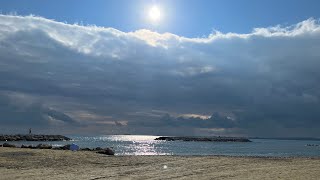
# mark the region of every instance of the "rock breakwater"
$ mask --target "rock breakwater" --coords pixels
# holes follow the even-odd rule
[[[72,139],[67,137],[66,136],[58,135],[44,135],[32,134],[24,135],[19,134],[15,135],[0,135],[0,141],[68,141]]]
[[[249,139],[240,137],[160,137],[155,139],[156,140],[174,141],[197,141],[214,142],[252,142]]]

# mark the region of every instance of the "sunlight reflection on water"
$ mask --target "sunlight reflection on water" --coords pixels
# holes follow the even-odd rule
[[[95,137],[94,139],[95,141],[116,142],[115,147],[117,149],[121,149],[121,151],[118,151],[117,155],[170,155],[171,153],[164,153],[161,145],[162,141],[158,141],[154,140],[156,138],[160,136],[133,135],[109,135],[111,136],[107,136]]]
[[[113,136],[108,136],[104,137],[105,139],[106,140],[118,142],[125,142],[130,143],[125,146],[120,147],[125,149],[123,153],[119,153],[119,155],[170,155],[170,153],[166,153],[162,152],[161,146],[156,146],[164,142],[158,141],[153,140],[159,136],[154,136],[134,135],[115,135]]]

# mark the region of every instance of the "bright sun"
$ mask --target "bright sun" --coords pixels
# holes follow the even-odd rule
[[[149,19],[154,23],[158,22],[161,18],[161,13],[160,9],[156,6],[153,6],[149,11]]]

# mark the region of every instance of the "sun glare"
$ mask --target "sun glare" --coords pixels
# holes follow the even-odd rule
[[[155,23],[160,21],[161,17],[161,12],[159,8],[160,7],[154,6],[149,10],[149,18],[151,22]]]

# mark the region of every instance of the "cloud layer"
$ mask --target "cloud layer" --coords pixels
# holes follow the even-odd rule
[[[256,136],[319,136],[320,120],[320,71],[320,23],[313,18],[288,27],[277,26],[266,28],[256,28],[251,33],[243,34],[215,32],[205,38],[189,38],[167,33],[161,34],[147,30],[140,30],[127,33],[111,28],[67,24],[39,17],[0,15],[0,87],[1,95],[0,102],[1,110],[0,121],[3,126],[11,126],[22,127],[40,125],[44,128],[56,126],[77,126],[81,132],[155,134],[184,134],[187,128],[189,134],[228,134]]]

